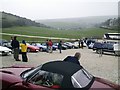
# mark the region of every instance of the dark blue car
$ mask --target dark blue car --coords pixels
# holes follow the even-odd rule
[[[95,49],[97,53],[101,53],[100,52],[102,48],[102,53],[105,52],[110,52],[115,53],[113,44],[107,43],[103,43],[97,42],[93,45],[93,49],[95,52]]]

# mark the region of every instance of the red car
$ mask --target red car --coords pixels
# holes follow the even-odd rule
[[[27,43],[27,51],[30,52],[38,52],[39,50],[40,49],[36,46],[31,45]]]
[[[120,88],[120,86],[112,83],[111,82],[101,78],[95,77],[92,75],[86,70],[81,66],[70,62],[60,61],[51,61],[37,67],[32,67],[16,66],[8,67],[0,69],[0,75],[1,75],[0,79],[2,83],[2,90],[37,90],[46,89],[51,90],[65,88],[81,88],[86,90],[94,89],[98,89],[102,90],[106,89],[111,90],[119,90]]]

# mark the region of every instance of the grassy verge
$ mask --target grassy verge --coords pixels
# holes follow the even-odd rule
[[[58,30],[45,28],[37,27],[13,27],[11,28],[3,28],[2,31],[4,33],[17,34],[26,35],[37,36],[52,37],[64,38],[79,39],[83,37],[103,37],[104,34],[110,32],[108,33],[114,32],[118,32],[116,31],[110,30],[98,28],[92,28],[77,30]],[[20,40],[24,39],[25,38],[25,39],[31,41],[31,40],[33,41],[37,41],[35,40],[43,41],[47,39],[45,39],[35,38],[19,37]],[[5,39],[9,40],[11,36],[3,35],[2,34],[2,38]]]

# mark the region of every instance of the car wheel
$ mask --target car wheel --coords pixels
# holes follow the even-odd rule
[[[120,56],[120,52],[119,51],[115,51],[115,54],[116,56]]]
[[[41,47],[40,49],[41,53],[43,50]]]
[[[11,55],[13,53],[11,52],[10,52],[6,55]]]
[[[104,52],[102,51],[101,53],[101,49],[97,49],[96,52],[96,53],[100,54]]]

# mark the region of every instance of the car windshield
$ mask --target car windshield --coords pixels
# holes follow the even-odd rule
[[[41,86],[51,87],[55,85],[60,86],[61,86],[63,78],[63,75],[55,73],[42,70],[38,70],[40,71],[38,72],[34,75],[32,77],[29,81],[30,82],[37,85],[43,85]]]
[[[76,73],[72,75],[71,79],[72,83],[75,88],[84,88],[85,87],[92,81],[93,77],[93,76],[84,69],[80,69],[80,70],[76,72]]]
[[[35,68],[32,68],[27,70],[22,73],[21,74],[20,76],[24,79],[25,79],[30,76],[39,71],[42,66],[42,65],[39,66]]]

